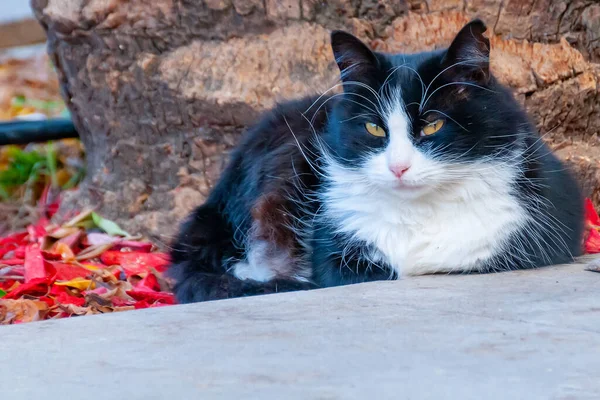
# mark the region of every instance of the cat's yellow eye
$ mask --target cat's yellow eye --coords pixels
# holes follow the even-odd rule
[[[383,128],[376,124],[372,123],[367,123],[366,122],[365,127],[369,134],[370,134],[377,137],[385,137],[386,135],[385,131]]]
[[[424,126],[421,131],[421,136],[429,136],[434,134],[437,132],[442,128],[444,124],[444,120],[443,119],[439,119],[437,120],[432,122]]]

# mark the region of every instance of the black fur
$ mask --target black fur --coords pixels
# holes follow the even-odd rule
[[[321,144],[338,162],[348,168],[361,168],[365,153],[386,147],[388,137],[376,137],[365,133],[364,122],[375,122],[384,128],[386,123],[381,116],[369,114],[377,101],[369,88],[386,94],[400,87],[407,114],[413,123],[412,142],[418,148],[437,150],[440,160],[457,158],[466,163],[487,158],[506,157],[516,145],[528,148],[521,166],[524,174],[514,183],[516,195],[526,209],[530,209],[531,194],[544,199],[543,211],[561,223],[561,233],[532,224],[512,237],[513,245],[527,243],[520,254],[503,254],[485,262],[482,271],[528,268],[567,262],[580,253],[583,227],[583,201],[576,181],[541,140],[524,112],[507,89],[498,83],[489,71],[489,41],[482,35],[486,27],[478,19],[467,25],[458,35],[449,49],[410,55],[389,55],[372,52],[355,37],[340,31],[332,33],[332,47],[341,71],[345,94],[310,98],[279,105],[248,131],[232,154],[230,163],[205,204],[199,207],[183,225],[172,252],[173,264],[168,274],[176,281],[175,292],[179,301],[183,303],[276,292],[324,287],[393,278],[389,269],[376,267],[357,254],[342,254],[348,238],[336,233],[334,222],[318,218],[317,211],[321,205],[318,194],[323,189]],[[304,260],[312,272],[308,280],[298,280],[290,273],[265,283],[237,279],[227,271],[236,260],[243,260],[245,239],[250,235],[265,240],[280,249],[286,249],[293,259]],[[421,137],[422,126],[441,115],[450,116],[439,134]],[[429,98],[422,99],[423,85],[428,86]],[[555,246],[558,234],[567,247]],[[536,241],[531,239],[532,231],[538,235]],[[298,231],[303,231],[306,237],[299,237]]]

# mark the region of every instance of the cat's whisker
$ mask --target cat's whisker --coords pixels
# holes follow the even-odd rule
[[[463,60],[458,62],[457,62],[447,67],[437,74],[429,83],[426,88],[422,97],[421,102],[424,108],[423,100],[426,96],[432,84],[444,73],[449,70],[458,66],[467,65],[474,65],[474,60]],[[420,108],[420,111],[422,111],[422,108]]]
[[[356,81],[347,81],[343,83],[345,84],[343,85],[353,85],[361,87],[366,89],[372,94],[376,97],[375,98],[379,104],[379,108],[383,108],[382,99],[378,93],[370,86],[362,82]],[[377,108],[373,102],[372,104]]]
[[[451,82],[440,86],[433,91],[425,100],[422,105],[421,111],[424,108],[428,102],[435,93],[443,88],[455,85],[462,85],[474,87],[484,90],[489,92],[496,93],[495,91],[485,87],[469,82],[458,81],[456,82]]]
[[[364,113],[362,114],[358,114],[350,118],[343,120],[340,121],[340,123],[343,123],[348,122],[355,119],[364,117],[369,116],[373,116],[378,117],[378,115],[373,113]]]
[[[359,106],[368,110],[375,114],[379,114],[377,111],[363,104],[353,100],[346,97],[347,93],[339,93],[330,97],[318,107],[310,121],[311,124],[313,124],[316,117],[321,109],[323,107],[330,101],[338,97],[343,97],[342,101],[346,101],[359,105]]]
[[[407,64],[402,64],[392,70],[384,82],[380,90],[381,91],[385,89],[389,79],[398,69],[403,68],[404,68],[414,73],[418,78],[421,85],[421,104],[425,96],[426,91],[424,82],[421,76],[416,69],[413,68],[406,65]]]

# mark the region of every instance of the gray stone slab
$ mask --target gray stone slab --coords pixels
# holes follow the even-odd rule
[[[431,276],[298,293],[281,294],[12,326],[0,327],[1,368],[0,381],[2,398],[14,400],[42,398],[49,399],[241,399],[600,399],[600,274],[584,271],[583,264],[488,275]]]

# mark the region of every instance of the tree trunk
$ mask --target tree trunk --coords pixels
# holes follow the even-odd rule
[[[328,42],[330,29],[347,29],[382,51],[412,52],[446,46],[461,26],[475,16],[487,22],[492,43],[492,67],[495,74],[514,89],[516,95],[527,108],[544,136],[561,156],[575,166],[585,190],[598,204],[600,197],[599,141],[600,123],[600,6],[593,1],[509,0],[361,0],[153,0],[31,0],[37,17],[47,32],[50,53],[58,69],[62,88],[87,152],[88,176],[78,191],[67,196],[65,207],[95,205],[101,212],[126,224],[130,230],[141,230],[167,243],[179,220],[206,197],[244,127],[252,123],[261,111],[273,106],[277,100],[322,92],[336,83],[337,73]]]

